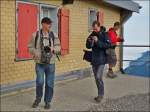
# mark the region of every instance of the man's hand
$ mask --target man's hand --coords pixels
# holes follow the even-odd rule
[[[40,54],[36,51],[34,51],[33,55],[33,59],[39,59],[40,58]]]
[[[124,39],[119,37],[118,39],[117,37],[118,42],[124,42]]]
[[[54,47],[50,47],[51,51],[51,53],[53,53],[54,55],[55,51]]]
[[[98,40],[97,36],[93,36],[92,38],[94,41],[95,42],[99,41]]]

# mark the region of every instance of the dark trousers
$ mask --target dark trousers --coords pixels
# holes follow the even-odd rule
[[[102,79],[104,67],[106,65],[99,65],[97,66],[92,66],[94,75],[95,77],[95,79],[98,91],[98,96],[103,96],[104,94],[104,88],[103,77]]]
[[[43,95],[43,91],[44,79],[44,75],[45,77],[45,89],[44,102],[46,103],[50,103],[52,99],[53,95],[54,82],[55,74],[55,64],[39,64],[37,63],[35,68],[36,70],[36,99],[40,99],[40,101]]]

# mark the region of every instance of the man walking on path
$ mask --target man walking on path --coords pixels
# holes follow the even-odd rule
[[[92,49],[92,59],[91,63],[93,70],[94,74],[97,87],[98,91],[98,96],[93,99],[97,102],[101,102],[102,98],[103,100],[104,92],[104,86],[103,79],[102,79],[104,67],[107,62],[106,51],[106,49],[110,47],[110,46],[109,42],[110,43],[109,39],[106,38],[105,35],[106,37],[105,33],[101,32],[100,27],[100,23],[98,21],[94,21],[92,25],[93,29],[93,31],[89,36],[87,39],[86,44],[86,48],[88,49]]]
[[[53,91],[54,86],[55,70],[55,61],[56,53],[57,55],[60,51],[60,45],[59,38],[50,30],[52,25],[52,22],[50,18],[46,17],[41,20],[42,28],[41,30],[34,33],[33,32],[32,38],[28,45],[29,50],[35,61],[36,65],[35,64],[36,78],[36,98],[32,106],[34,108],[38,107],[38,106],[41,101],[43,94],[43,87],[45,81],[45,94],[44,95],[45,109],[49,109],[51,101],[52,101],[53,95],[54,89]],[[45,76],[45,80],[44,79]]]
[[[111,46],[107,51],[108,55],[108,59],[109,69],[107,75],[109,78],[114,78],[118,75],[115,75],[112,68],[116,66],[117,61],[115,49],[117,44],[117,42],[123,42],[124,41],[123,38],[118,37],[117,32],[118,31],[120,27],[120,23],[119,22],[115,22],[113,28],[110,28],[108,32],[109,37],[112,45]]]

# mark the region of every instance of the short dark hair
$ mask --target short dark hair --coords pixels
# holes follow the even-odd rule
[[[114,26],[120,26],[120,22],[116,22],[115,21]]]
[[[46,17],[44,17],[41,22],[42,23],[51,24],[52,22],[52,20],[50,18]]]
[[[94,27],[95,25],[100,26],[100,22],[99,22],[95,20],[94,22],[93,20],[92,27]]]

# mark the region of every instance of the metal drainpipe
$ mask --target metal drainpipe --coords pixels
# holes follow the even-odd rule
[[[122,11],[121,16],[121,37],[124,38],[124,25],[129,19],[132,15],[132,12],[130,11]],[[123,43],[121,43],[120,46],[120,59],[119,63],[120,67],[120,71],[123,75],[124,74],[123,65]]]

